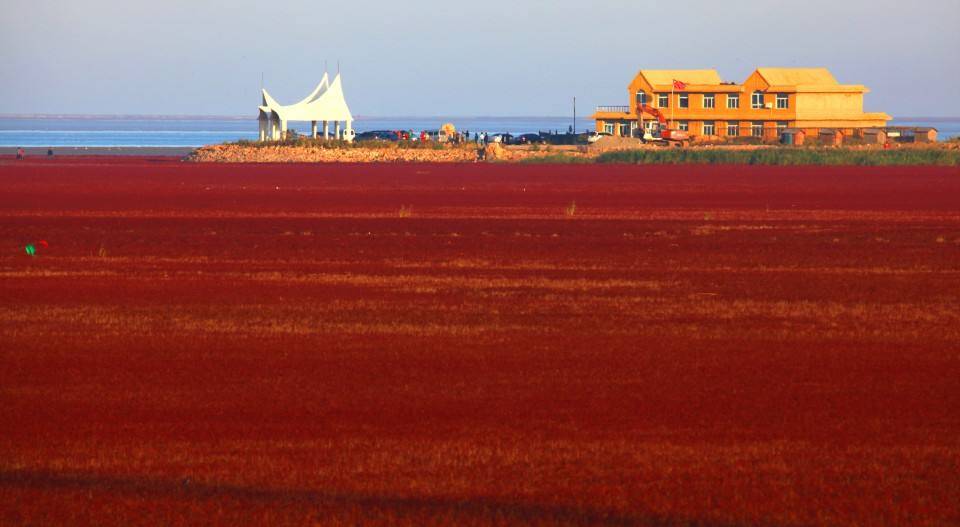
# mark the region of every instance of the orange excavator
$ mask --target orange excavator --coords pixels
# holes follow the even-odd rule
[[[642,116],[643,112],[652,115],[658,120],[648,129],[641,129],[641,139],[644,143],[649,142],[658,142],[664,144],[674,144],[681,147],[687,146],[689,139],[689,135],[687,131],[669,128],[665,116],[657,109],[645,104],[638,104],[637,107],[638,116]]]

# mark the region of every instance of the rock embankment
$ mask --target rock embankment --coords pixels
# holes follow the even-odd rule
[[[248,145],[222,144],[202,147],[187,156],[186,160],[194,162],[259,163],[299,162],[314,163],[421,162],[472,162],[477,160],[477,149],[475,145],[448,146],[443,148],[407,148],[395,145],[384,147],[369,147],[353,146],[327,148],[320,146],[280,145]],[[503,162],[520,161],[559,154],[572,157],[593,157],[597,152],[588,153],[575,147],[546,147],[534,149],[527,147],[502,146],[496,143],[491,143],[485,147],[485,160]]]
[[[306,146],[277,145],[273,146],[252,146],[224,144],[205,146],[195,151],[187,157],[187,161],[202,162],[269,163],[288,162],[326,162],[353,163],[376,162],[470,162],[476,159],[476,149],[458,148],[430,149],[424,148],[365,148],[361,147],[329,148]]]

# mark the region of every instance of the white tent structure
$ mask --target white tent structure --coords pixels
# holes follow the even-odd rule
[[[346,103],[339,72],[331,83],[326,72],[317,87],[306,98],[292,105],[281,105],[262,88],[262,104],[259,108],[259,137],[261,141],[282,139],[286,134],[288,121],[311,121],[311,135],[316,138],[318,134],[317,122],[322,122],[324,139],[329,139],[329,125],[331,121],[335,124],[334,138],[352,140],[354,134],[352,127],[353,117]],[[345,123],[345,130],[341,134],[341,122]]]

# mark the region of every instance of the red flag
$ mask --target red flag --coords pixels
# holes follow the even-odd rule
[[[683,82],[675,79],[673,81],[673,85],[675,90],[685,90],[687,84]]]

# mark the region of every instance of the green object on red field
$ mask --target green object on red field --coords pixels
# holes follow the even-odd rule
[[[39,240],[38,242],[31,244],[26,245],[24,249],[26,253],[30,256],[35,256],[41,247],[45,249],[49,247],[47,240]]]

